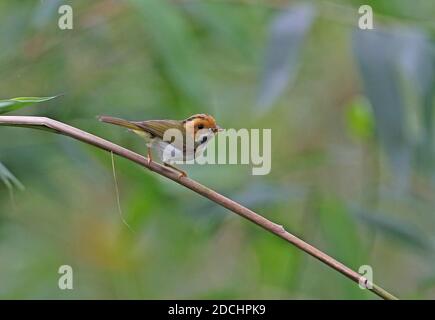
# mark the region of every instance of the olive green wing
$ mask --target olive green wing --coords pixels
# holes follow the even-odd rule
[[[140,128],[149,133],[153,136],[158,138],[163,139],[166,130],[171,129],[178,129],[184,136],[184,127],[181,121],[173,120],[150,120],[146,121],[134,122],[134,124],[138,126]]]

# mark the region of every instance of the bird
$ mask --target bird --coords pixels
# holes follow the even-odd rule
[[[206,114],[195,114],[183,120],[155,120],[133,121],[123,119],[104,115],[98,117],[99,121],[119,126],[124,127],[144,138],[147,146],[147,159],[149,164],[153,161],[151,151],[151,149],[155,150],[163,165],[172,169],[179,173],[179,178],[188,176],[186,172],[175,167],[173,163],[180,161],[186,161],[193,160],[202,154],[205,150],[207,145],[215,136],[219,132],[223,130],[216,122],[213,116]],[[165,132],[170,129],[178,130],[183,139],[182,140],[165,137]],[[188,144],[186,138],[191,138],[191,144]]]

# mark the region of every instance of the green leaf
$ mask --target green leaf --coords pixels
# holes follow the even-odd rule
[[[186,2],[184,7],[189,14],[200,27],[203,30],[217,43],[222,46],[238,50],[243,56],[244,60],[252,61],[254,57],[252,50],[253,46],[250,24],[259,23],[259,21],[253,21],[255,14],[252,13],[257,9],[250,6],[240,8],[236,8],[226,3],[210,2]]]
[[[346,120],[348,128],[351,134],[357,138],[365,140],[372,138],[375,134],[374,125],[375,127],[373,113],[369,102],[363,97],[358,97],[354,100],[353,100],[347,109],[346,116]]]
[[[403,74],[406,83],[416,95],[416,100],[411,102],[410,111],[415,113],[414,135],[412,139],[417,142],[417,156],[420,161],[417,165],[419,169],[423,166],[428,169],[432,168],[435,157],[435,151],[433,143],[433,117],[434,113],[433,102],[433,98],[435,94],[435,59],[434,46],[429,37],[424,31],[417,29],[402,31],[400,35],[400,40],[402,47],[399,53],[399,65]]]
[[[48,101],[58,97],[58,94],[57,96],[45,97],[20,97],[4,100],[0,100],[0,114],[2,114],[19,109],[23,107],[31,105],[37,103]]]
[[[179,5],[174,5],[166,0],[149,0],[145,1],[131,0],[138,8],[141,15],[146,31],[150,36],[149,46],[153,50],[155,55],[161,64],[164,73],[176,90],[193,103],[200,105],[204,102],[204,80],[201,75],[200,68],[202,58],[197,49],[197,40],[187,18],[182,12]]]
[[[329,196],[319,200],[319,205],[318,209],[320,224],[322,231],[329,246],[329,250],[338,258],[347,264],[356,266],[360,264],[363,259],[363,254],[362,245],[359,236],[356,222],[343,202],[334,197]]]
[[[0,178],[6,186],[8,189],[12,189],[14,187],[21,190],[24,190],[24,186],[22,184],[6,167],[0,162]]]
[[[344,202],[333,196],[325,196],[317,200],[318,206],[317,210],[319,217],[319,223],[325,242],[322,246],[328,245],[325,250],[331,253],[334,257],[343,262],[351,267],[356,269],[366,261],[366,258],[358,231],[357,224]],[[362,299],[366,293],[362,290],[360,290],[358,286],[348,281],[340,281],[342,288],[351,299]],[[337,277],[337,282],[340,277]]]
[[[381,30],[371,32],[367,32],[357,29],[353,34],[353,45],[356,58],[359,65],[366,95],[370,101],[373,108],[377,135],[385,148],[390,160],[395,173],[396,182],[395,185],[398,191],[405,191],[409,186],[409,181],[411,165],[411,149],[410,140],[407,134],[405,104],[399,79],[399,71],[397,67],[398,52],[401,48],[401,39],[396,32]]]
[[[399,240],[403,243],[422,250],[430,251],[433,249],[431,241],[428,240],[428,237],[423,234],[421,230],[407,221],[403,221],[391,216],[378,212],[370,212],[367,210],[361,209],[355,211],[354,215],[366,224],[376,228],[386,236]]]
[[[299,64],[299,54],[304,40],[314,20],[315,14],[315,8],[309,4],[305,4],[288,8],[280,13],[272,23],[266,52],[265,63],[257,102],[257,106],[263,111],[268,109],[284,91],[289,82],[295,78]]]

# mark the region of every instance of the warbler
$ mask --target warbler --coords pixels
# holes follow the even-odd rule
[[[151,149],[155,150],[160,159],[164,165],[173,169],[180,173],[180,177],[187,176],[186,172],[172,165],[175,162],[192,160],[201,155],[205,150],[207,145],[213,138],[216,134],[222,130],[216,123],[215,119],[211,115],[203,114],[195,114],[183,120],[157,120],[131,121],[119,118],[108,116],[99,116],[98,119],[103,122],[125,127],[142,137],[146,140],[148,163],[152,161]],[[190,140],[193,143],[189,144]]]

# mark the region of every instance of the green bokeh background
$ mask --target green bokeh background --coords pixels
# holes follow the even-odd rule
[[[13,114],[49,116],[145,154],[145,145],[135,134],[97,122],[96,115],[105,114],[132,119],[183,119],[195,113],[211,113],[224,128],[272,128],[272,171],[266,176],[253,176],[249,165],[198,165],[185,168],[193,178],[267,217],[356,270],[363,264],[373,267],[374,281],[401,298],[435,298],[434,241],[435,220],[432,94],[422,103],[419,76],[424,73],[433,74],[432,64],[424,64],[412,78],[405,72],[399,73],[401,110],[393,108],[387,119],[381,111],[387,107],[365,91],[370,87],[363,73],[371,68],[355,52],[365,47],[364,55],[377,59],[388,48],[354,44],[360,4],[373,5],[376,31],[424,33],[429,42],[428,59],[432,63],[435,9],[434,1],[260,1],[230,0],[56,1],[8,1],[0,1],[0,99],[24,96],[64,95],[51,101],[19,110]],[[126,160],[115,157],[123,216],[134,231],[123,225],[117,206],[110,154],[65,137],[29,129],[0,127],[0,161],[26,186],[23,192],[0,184],[0,298],[113,299],[203,299],[207,298],[320,299],[377,299],[341,275],[269,233],[197,195]],[[293,41],[288,55],[298,53],[280,66],[279,52],[273,52],[273,26],[286,9],[309,5],[314,14],[312,23],[299,41],[284,37],[281,41]],[[268,89],[265,77],[272,59],[289,74],[284,90],[269,103],[257,103]],[[63,4],[71,4],[74,16],[74,30],[59,30],[57,9]],[[74,269],[74,290],[58,289],[58,267],[67,263]],[[372,84],[388,96],[396,94],[372,72]],[[411,69],[420,60],[404,57]],[[394,130],[406,133],[406,139],[399,139]],[[421,82],[434,89],[434,83],[424,78]]]

